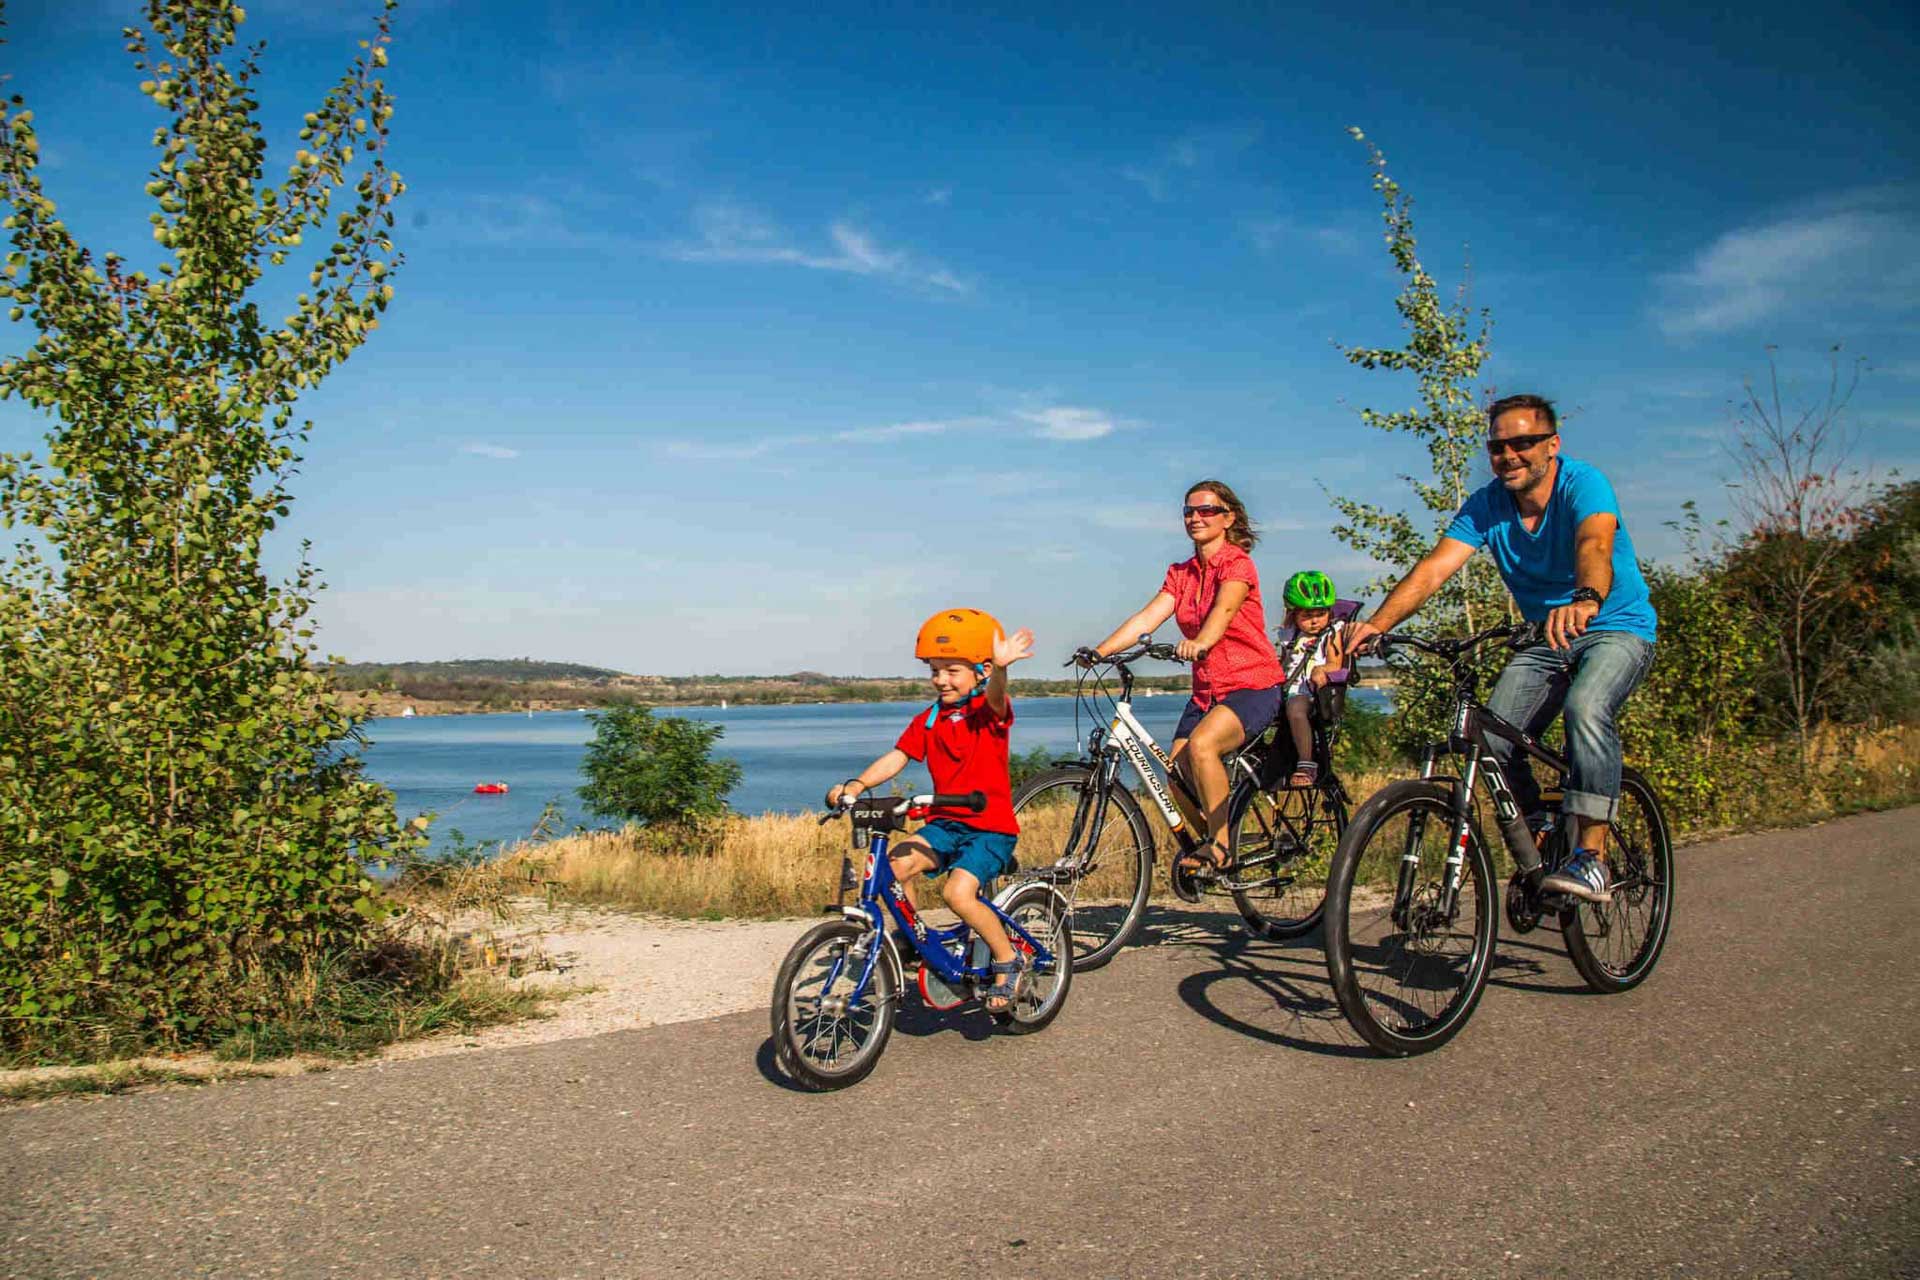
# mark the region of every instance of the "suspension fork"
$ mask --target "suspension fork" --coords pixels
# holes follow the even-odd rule
[[[1405,844],[1399,867],[1392,917],[1397,926],[1404,928],[1408,925],[1408,914],[1413,895],[1428,814],[1425,809],[1416,809],[1410,817]],[[1439,751],[1435,744],[1429,744],[1422,749],[1420,777],[1424,780],[1433,776]]]
[[[1463,776],[1456,782],[1453,795],[1454,821],[1451,843],[1445,865],[1440,906],[1443,918],[1451,922],[1456,917],[1467,844],[1472,837],[1470,820],[1473,790],[1481,765],[1477,753],[1469,753]]]
[[[1467,844],[1470,839],[1470,820],[1472,789],[1477,779],[1479,764],[1478,756],[1469,752],[1464,776],[1455,781],[1452,791],[1453,825],[1441,884],[1440,909],[1444,918],[1451,920],[1456,913]],[[1411,909],[1428,815],[1425,810],[1417,810],[1410,816],[1406,841],[1400,865],[1392,916],[1397,926],[1405,928],[1411,924]],[[1422,751],[1421,778],[1432,778],[1441,749],[1438,744],[1430,744]]]
[[[1103,744],[1099,749],[1089,782],[1079,797],[1065,857],[1072,860],[1084,848],[1077,879],[1092,870],[1085,861],[1099,846],[1106,818],[1106,799],[1115,779],[1120,760],[1119,751],[1106,748]]]

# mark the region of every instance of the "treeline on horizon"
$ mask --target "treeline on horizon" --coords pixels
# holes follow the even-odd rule
[[[335,687],[343,691],[389,693],[419,701],[472,704],[503,709],[535,702],[599,705],[632,702],[666,705],[700,704],[722,698],[742,704],[773,704],[800,701],[907,701],[926,697],[927,681],[910,677],[852,677],[806,671],[774,676],[642,676],[578,664],[519,659],[470,659],[430,662],[336,664],[327,670]],[[1008,687],[1015,696],[1050,696],[1072,692],[1076,682],[1070,679],[1013,679]],[[1185,690],[1186,673],[1139,677],[1136,687],[1158,691]]]

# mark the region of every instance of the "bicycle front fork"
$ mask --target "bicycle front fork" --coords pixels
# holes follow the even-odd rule
[[[1453,824],[1436,906],[1438,918],[1451,922],[1457,914],[1467,843],[1471,839],[1470,816],[1472,791],[1479,765],[1477,758],[1469,756],[1465,776],[1455,781],[1452,800]],[[1406,842],[1400,865],[1392,916],[1397,927],[1406,928],[1413,924],[1412,911],[1428,814],[1425,809],[1416,809],[1410,817]],[[1422,779],[1432,778],[1439,750],[1431,744],[1422,752]]]

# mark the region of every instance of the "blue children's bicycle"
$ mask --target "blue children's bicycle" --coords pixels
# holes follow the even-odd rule
[[[981,811],[986,797],[977,792],[965,796],[861,797],[831,810],[821,822],[844,816],[852,821],[852,848],[867,850],[857,905],[843,902],[854,884],[851,860],[843,856],[836,903],[825,909],[839,916],[808,931],[793,947],[778,970],[771,1008],[772,1036],[779,1065],[798,1084],[815,1092],[849,1087],[871,1073],[891,1033],[905,987],[905,945],[918,954],[917,982],[923,1001],[939,1011],[955,1008],[993,984],[988,949],[965,924],[936,929],[921,919],[893,874],[888,854],[890,837],[937,806]],[[1033,962],[1020,994],[1008,1011],[994,1018],[1010,1032],[1027,1033],[1046,1027],[1058,1014],[1068,994],[1073,966],[1068,904],[1049,884],[1016,880],[987,903],[1006,926],[1013,945]],[[898,926],[890,937],[885,925],[889,913]]]

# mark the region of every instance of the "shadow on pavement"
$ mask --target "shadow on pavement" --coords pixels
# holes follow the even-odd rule
[[[1252,936],[1237,913],[1156,904],[1150,906],[1134,946],[1162,949],[1185,947],[1206,954],[1218,967],[1184,976],[1176,990],[1190,1009],[1217,1025],[1258,1040],[1309,1052],[1342,1057],[1373,1057],[1372,1051],[1353,1033],[1332,995],[1318,930],[1302,938],[1277,943]]]

